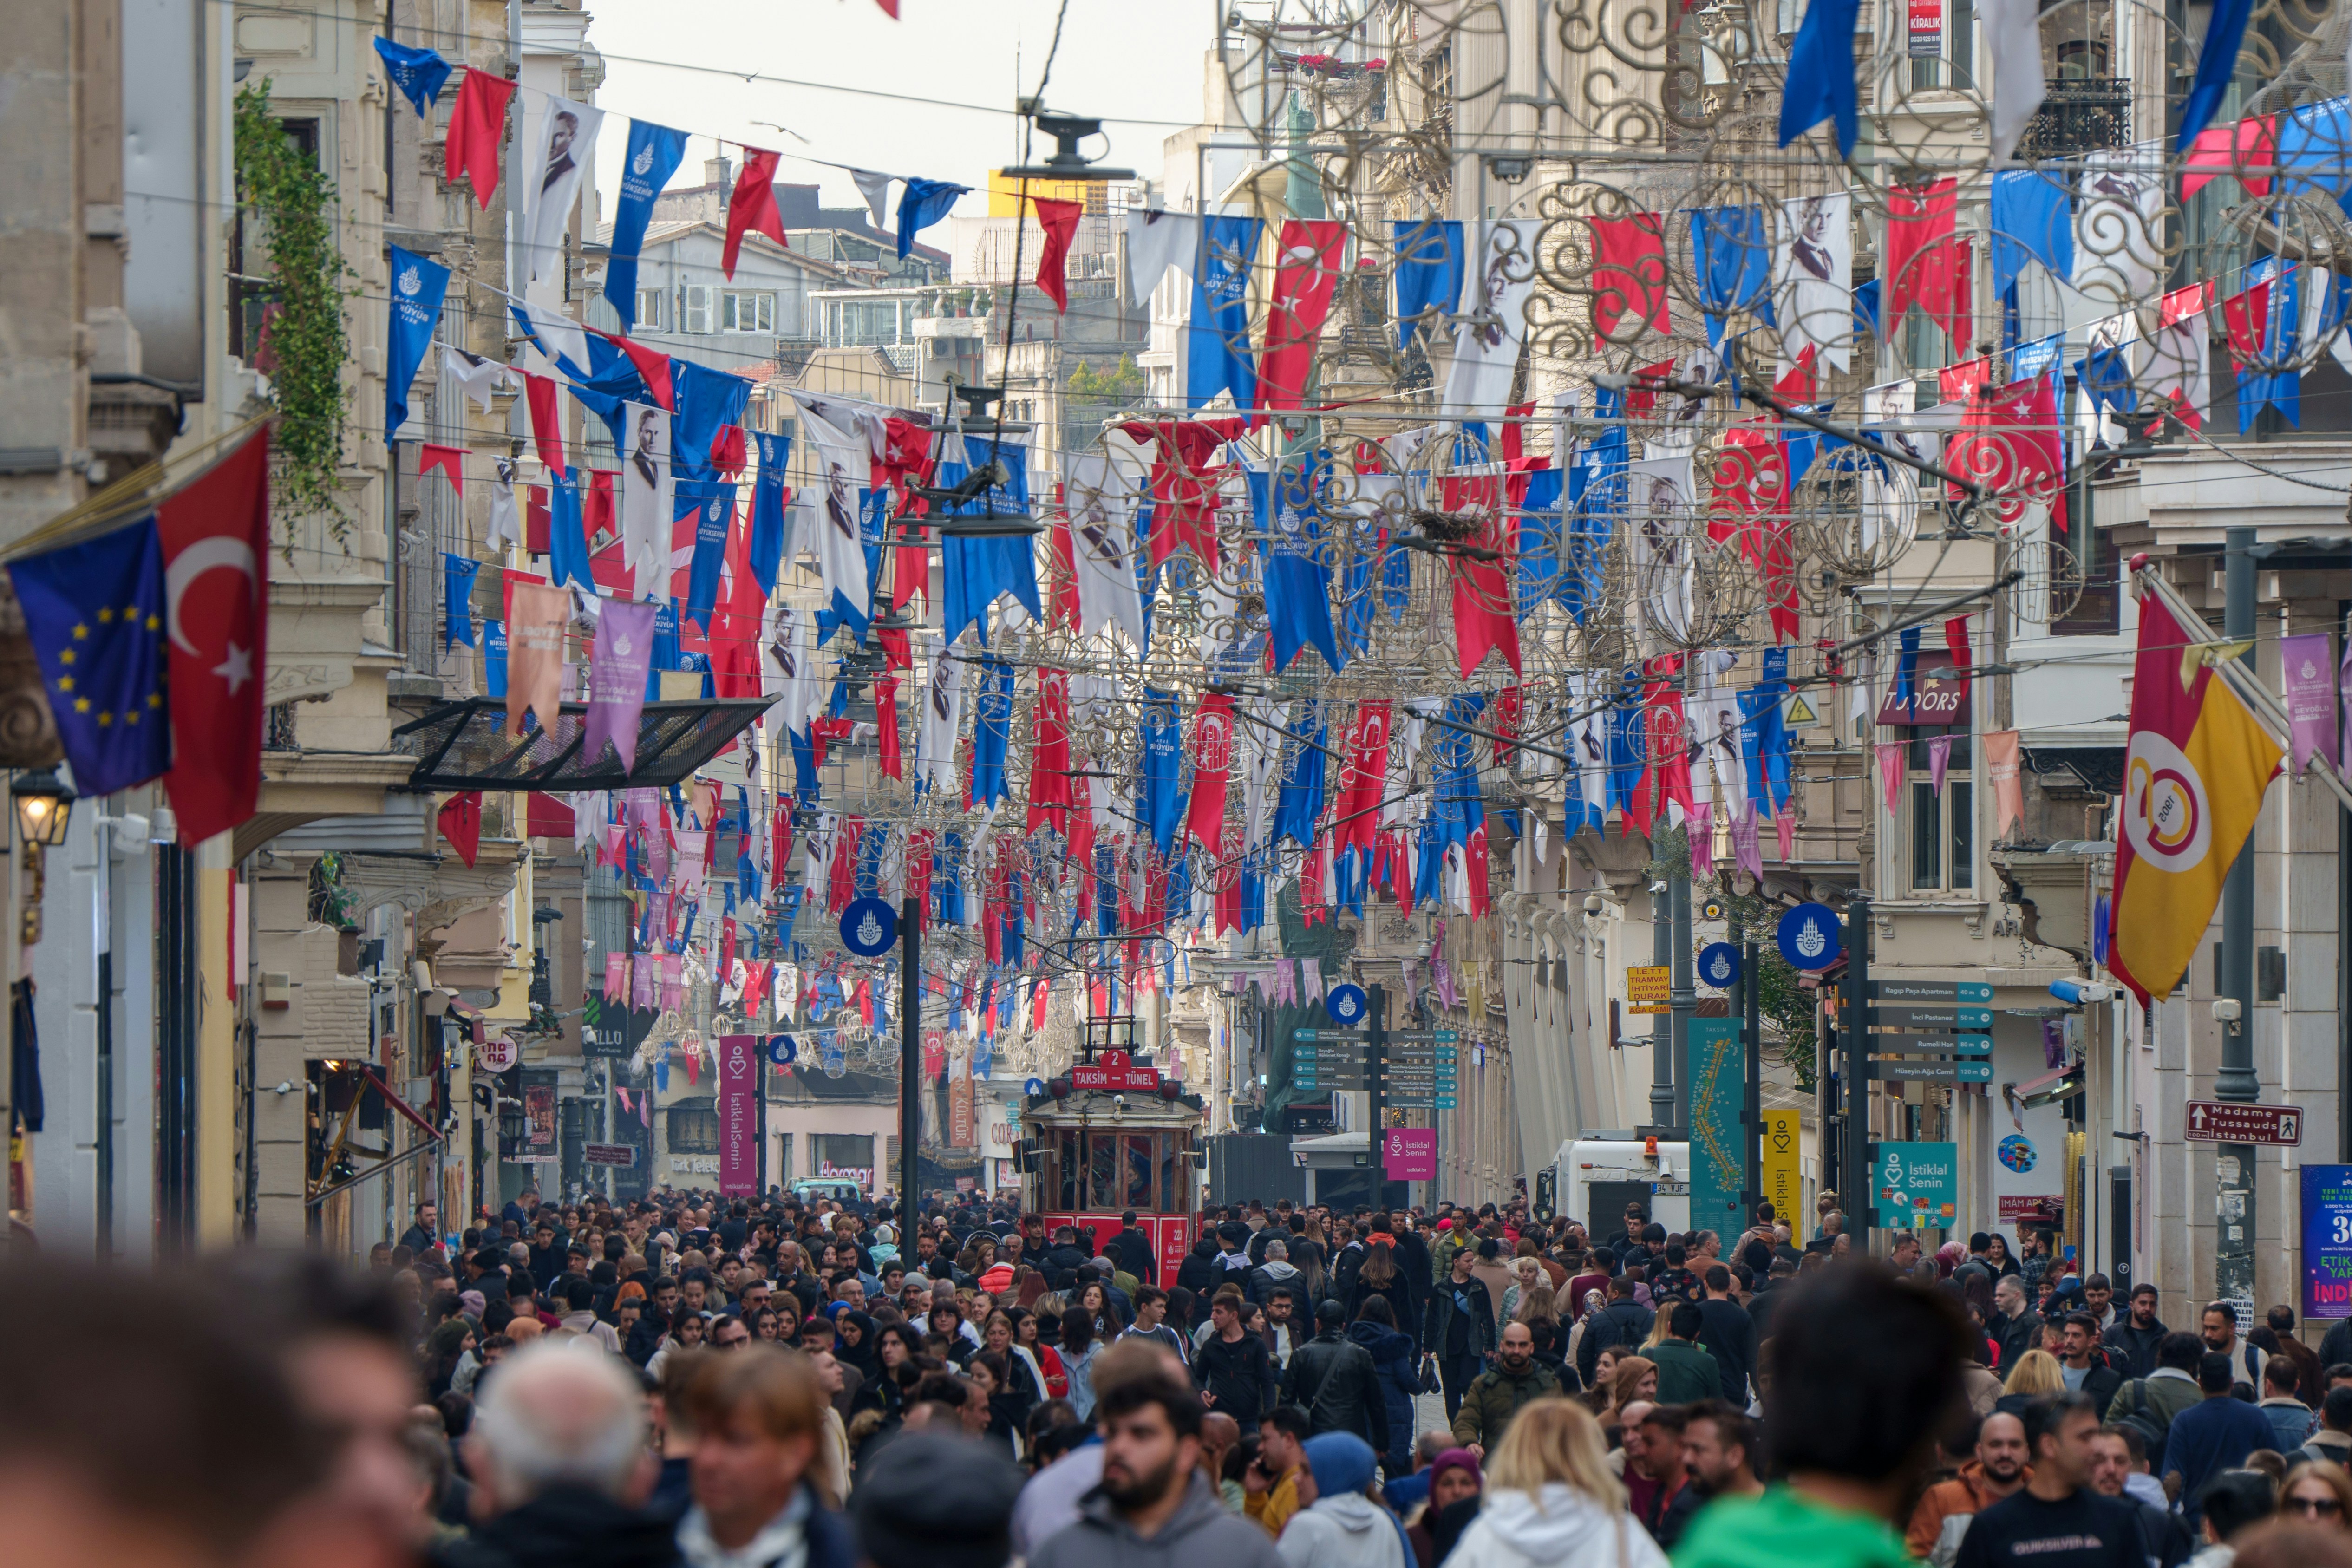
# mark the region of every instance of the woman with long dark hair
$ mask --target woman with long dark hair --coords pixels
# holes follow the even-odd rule
[[[1355,1268],[1346,1303],[1351,1322],[1362,1320],[1364,1304],[1375,1298],[1385,1299],[1394,1325],[1414,1322],[1411,1294],[1403,1272],[1395,1260],[1392,1242],[1386,1233],[1375,1232],[1361,1262]]]
[[[1091,1380],[1092,1365],[1099,1348],[1095,1320],[1082,1305],[1076,1304],[1062,1315],[1059,1355],[1069,1383],[1067,1396],[1080,1421],[1091,1421],[1096,1399]]]

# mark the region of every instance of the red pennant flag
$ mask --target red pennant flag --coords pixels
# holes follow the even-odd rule
[[[722,918],[720,925],[720,948],[718,978],[721,984],[733,973],[733,964],[737,943],[737,922],[731,918]]]
[[[1042,824],[1066,837],[1068,811],[1072,803],[1071,751],[1068,732],[1070,713],[1066,673],[1049,670],[1040,672],[1034,711],[1033,746],[1029,789],[1030,804],[1025,830],[1033,832]]]
[[[1065,626],[1074,632],[1079,629],[1082,611],[1076,579],[1074,546],[1069,519],[1057,496],[1049,535],[1049,600],[1046,607],[1048,627]]]
[[[722,478],[735,479],[746,467],[748,462],[746,435],[742,425],[732,424],[720,426],[713,438],[709,454],[711,463]]]
[[[2270,313],[2271,281],[2267,279],[2221,302],[2232,363],[2241,370],[2263,356]]]
[[[1968,615],[1963,614],[1948,618],[1945,626],[1947,647],[1952,657],[1959,691],[1964,698],[1969,691],[1970,678],[1967,672],[1972,662]]]
[[[899,18],[899,0],[877,0],[877,4],[883,12],[894,21]]]
[[[245,822],[256,811],[260,776],[270,552],[267,430],[254,434],[205,472],[160,503],[156,524],[165,569],[170,719],[173,730],[173,766],[164,782],[178,822],[178,841],[189,847]]]
[[[1188,833],[1213,852],[1223,840],[1231,766],[1234,745],[1232,694],[1213,691],[1203,695],[1196,710],[1192,748],[1195,771],[1187,820]]]
[[[670,357],[624,336],[592,328],[627,355],[659,406],[665,410],[676,412]]]
[[[1507,769],[1515,753],[1515,745],[1524,709],[1524,688],[1514,683],[1497,692],[1496,701],[1496,730],[1498,736],[1510,739],[1496,739],[1493,743],[1495,765],[1499,769]]]
[[[1034,197],[1032,201],[1045,238],[1034,284],[1055,301],[1059,312],[1066,310],[1066,261],[1077,225],[1084,213],[1083,203]]]
[[[550,553],[550,535],[551,521],[548,488],[543,486],[527,486],[525,493],[525,545],[527,553],[544,556]]]
[[[469,868],[474,868],[478,857],[481,826],[481,791],[469,791],[452,795],[436,813],[436,822],[441,835],[453,847],[465,866]]]
[[[1664,656],[1651,660],[1645,672],[1652,679],[1645,692],[1650,730],[1648,752],[1662,803],[1670,801],[1682,807],[1686,819],[1696,811],[1690,781],[1687,736],[1683,699],[1677,679],[1682,664],[1678,656]]]
[[[551,475],[561,476],[567,470],[557,384],[552,378],[521,372],[525,382],[528,405],[534,439],[541,459]]]
[[[541,792],[532,792],[526,797],[525,837],[571,840],[576,828],[576,814],[567,802],[557,796]]]
[[[1957,180],[1948,177],[1920,187],[1890,186],[1882,268],[1890,295],[1886,321],[1890,331],[1899,321],[1914,301],[1946,331],[1955,351],[1965,351],[1971,340],[1970,251],[1968,237],[1956,232]]]
[[[1381,814],[1388,762],[1392,705],[1386,700],[1360,703],[1348,734],[1334,827],[1334,849],[1355,848],[1368,864]]]
[[[1347,226],[1336,221],[1292,220],[1285,221],[1280,235],[1280,252],[1268,313],[1265,345],[1259,367],[1260,406],[1293,410],[1300,406],[1339,274]]]
[[[479,208],[486,211],[495,195],[499,181],[507,109],[515,92],[516,83],[478,69],[467,69],[455,103],[446,142],[445,179],[454,184],[461,176],[471,178]]]
[[[465,449],[421,442],[419,449],[418,469],[420,480],[426,473],[437,471],[454,487],[462,492],[463,479],[462,459],[468,452]]]
[[[608,543],[617,539],[616,486],[618,475],[615,471],[590,469],[582,489],[583,533],[593,551],[604,548],[599,540]]]
[[[2197,135],[2184,162],[2180,199],[2185,203],[2220,173],[2240,171],[2237,176],[2245,194],[2261,197],[2270,192],[2270,174],[2254,172],[2275,164],[2275,114],[2240,121],[2232,125],[2212,126]]]
[[[781,216],[774,200],[772,183],[780,157],[778,153],[746,147],[744,164],[730,201],[727,233],[722,258],[722,270],[730,280],[733,275],[744,234],[749,230],[762,233],[787,248]]]
[[[2062,532],[2067,530],[2063,445],[2059,426],[2056,396],[2049,375],[2042,375],[2015,383],[1970,401],[1948,463],[1955,472],[1969,476],[1998,493],[1999,515],[2003,526],[2014,526],[2022,517],[2029,500],[2041,500],[2048,507],[2052,526]]]
[[[873,686],[878,731],[878,752],[880,767],[885,775],[895,780],[902,778],[901,751],[897,700],[898,681],[894,676],[877,677]]]
[[[1466,681],[1489,651],[1500,651],[1514,676],[1520,674],[1520,650],[1513,608],[1512,584],[1516,576],[1517,520],[1505,516],[1497,476],[1444,479],[1441,491],[1444,510],[1454,514],[1475,513],[1481,518],[1476,543],[1483,551],[1497,552],[1495,560],[1480,560],[1465,553],[1458,558],[1451,591],[1461,677]]]
[[[1629,314],[1663,333],[1672,329],[1666,289],[1666,260],[1660,217],[1653,212],[1620,217],[1590,219],[1592,240],[1592,320],[1596,334],[1612,337],[1622,320]]]
[[[1208,461],[1218,447],[1253,426],[1250,416],[1237,416],[1214,420],[1127,421],[1117,427],[1132,441],[1155,443],[1156,452],[1149,483],[1153,508],[1149,538],[1150,565],[1157,567],[1181,544],[1191,546],[1213,573],[1218,564],[1217,490],[1224,470]]]

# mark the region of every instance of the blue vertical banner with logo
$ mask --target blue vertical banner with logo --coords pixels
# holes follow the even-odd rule
[[[605,296],[618,316],[625,335],[635,327],[637,260],[656,200],[682,161],[687,142],[687,132],[633,119],[614,216],[604,287]]]
[[[1247,283],[1261,234],[1261,220],[1247,216],[1209,216],[1202,222],[1187,344],[1187,404],[1201,407],[1222,391],[1230,391],[1236,408],[1253,410],[1256,396],[1256,371],[1249,345]]]
[[[1689,1209],[1691,1227],[1731,1236],[1741,1230],[1747,1161],[1741,1131],[1746,1078],[1741,1021],[1729,1017],[1692,1017],[1688,1026],[1689,1119]]]
[[[394,245],[390,249],[392,288],[387,353],[385,434],[387,441],[394,439],[408,413],[408,392],[431,342],[450,278],[449,268]]]
[[[2352,1319],[2352,1164],[2304,1164],[2300,1170],[2304,1286],[2303,1312],[2305,1319]]]
[[[724,479],[704,482],[679,480],[675,484],[682,518],[685,504],[690,500],[695,508],[696,521],[685,617],[700,624],[707,632],[716,605],[727,542],[734,521],[738,487]]]
[[[1146,688],[1141,734],[1141,789],[1144,818],[1155,848],[1163,855],[1167,854],[1181,816],[1184,797],[1180,794],[1181,711],[1180,700],[1174,693]]]

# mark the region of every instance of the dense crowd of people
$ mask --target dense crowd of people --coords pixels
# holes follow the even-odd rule
[[[1745,1235],[1671,1234],[1636,1204],[1604,1226],[1492,1207],[1383,1213],[1253,1204],[1212,1210],[1172,1271],[1132,1214],[1097,1234],[965,1196],[922,1207],[661,1193],[649,1201],[544,1203],[527,1191],[493,1221],[451,1234],[430,1209],[359,1270],[310,1256],[233,1255],[142,1279],[19,1257],[0,1296],[0,1488],[15,1562],[120,1567],[332,1561],[341,1568],[990,1568],[1118,1562],[1150,1568],[2257,1568],[2352,1563],[2352,1331],[2306,1347],[2284,1307],[2249,1331],[2218,1303],[2188,1332],[2158,1321],[2158,1291],[2078,1275],[2045,1236],[1979,1235],[1928,1254],[1913,1236],[1861,1258],[1828,1197],[1802,1237],[1767,1207]]]

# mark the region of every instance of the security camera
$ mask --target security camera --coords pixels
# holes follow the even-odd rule
[[[1602,912],[1605,901],[1596,894],[1586,896],[1583,901],[1584,911],[1589,915],[1597,915]]]
[[[2242,1014],[2242,1003],[2237,999],[2225,997],[2214,1000],[2211,1005],[2211,1015],[2215,1022],[2224,1025],[2235,1025],[2241,1020]]]
[[[1661,878],[1653,880],[1648,890],[1654,895],[1668,892],[1668,884],[1664,879]]]

